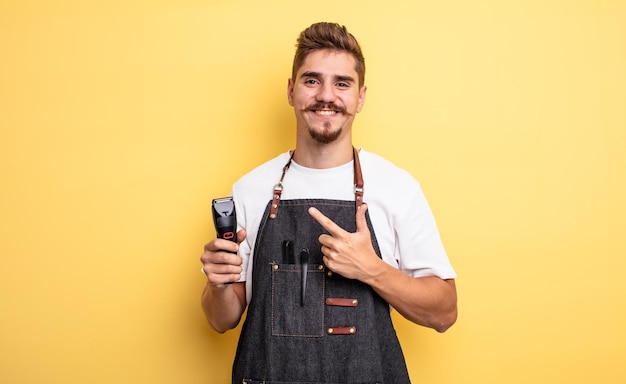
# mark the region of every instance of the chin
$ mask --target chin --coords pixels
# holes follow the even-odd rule
[[[334,131],[325,130],[325,129],[321,132],[314,130],[316,129],[309,128],[309,134],[312,139],[318,143],[323,144],[327,144],[331,143],[335,141],[340,137],[342,133],[342,129],[340,128]]]

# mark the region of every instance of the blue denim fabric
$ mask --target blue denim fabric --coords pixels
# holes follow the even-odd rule
[[[265,217],[260,226],[254,252],[253,269],[253,294],[242,330],[233,369],[232,383],[282,383],[371,384],[382,383],[399,384],[410,383],[403,354],[391,321],[388,304],[367,285],[330,272],[324,265],[318,237],[326,231],[306,212],[312,205],[345,229],[352,232],[356,230],[354,201],[306,199],[281,201],[276,219],[269,219],[270,204],[266,207]],[[302,281],[304,277],[298,255],[304,249],[308,250],[305,299],[302,303]],[[326,298],[355,299],[355,306],[326,305]],[[285,259],[283,244],[285,240],[292,241],[295,258]],[[368,215],[367,216],[375,250],[381,256]],[[329,329],[352,329],[353,333],[331,332]]]

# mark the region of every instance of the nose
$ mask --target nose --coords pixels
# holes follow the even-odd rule
[[[319,91],[317,95],[317,101],[319,102],[330,103],[335,101],[336,97],[335,90],[332,83],[326,82],[319,87]]]

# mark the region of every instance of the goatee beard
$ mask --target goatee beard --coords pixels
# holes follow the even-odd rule
[[[342,127],[334,131],[330,131],[325,130],[321,132],[319,132],[310,127],[309,128],[309,134],[313,140],[320,144],[328,144],[333,142],[338,139],[342,132]]]

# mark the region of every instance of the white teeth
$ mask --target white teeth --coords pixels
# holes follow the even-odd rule
[[[328,116],[333,115],[337,112],[330,110],[317,110],[316,113],[321,115]]]

